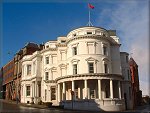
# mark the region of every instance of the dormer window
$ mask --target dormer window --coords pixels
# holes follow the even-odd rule
[[[65,40],[61,40],[61,43],[65,43],[66,41]]]
[[[74,38],[76,35],[77,34],[73,34]]]
[[[87,34],[92,34],[92,32],[87,32]]]
[[[49,45],[47,45],[46,48],[49,48]]]

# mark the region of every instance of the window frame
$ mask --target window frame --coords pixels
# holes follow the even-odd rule
[[[94,62],[88,62],[88,67],[89,73],[94,73],[94,66]],[[90,68],[92,67],[93,69],[91,70]],[[91,67],[90,65],[91,63],[92,65]]]
[[[77,46],[73,46],[75,47],[72,47],[73,53],[73,55],[77,55]]]
[[[108,69],[108,64],[106,63],[104,63],[104,73],[108,73],[109,72]]]
[[[27,64],[27,75],[31,75],[31,64]],[[30,68],[29,69],[29,67],[30,67]]]
[[[49,80],[49,72],[45,72],[45,80]]]
[[[26,96],[30,96],[31,88],[29,85],[27,86],[26,87]],[[28,88],[29,88],[29,89],[28,90]]]
[[[107,46],[103,46],[103,55],[106,55],[107,57],[108,53],[108,47]]]
[[[78,72],[77,66],[78,68],[77,64],[73,64],[73,75],[78,73],[77,70]]]
[[[56,100],[56,87],[51,87],[51,100]]]
[[[46,56],[45,59],[45,64],[49,64],[49,56]]]

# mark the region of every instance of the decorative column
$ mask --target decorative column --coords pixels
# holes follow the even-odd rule
[[[49,99],[51,102],[51,95],[52,97],[51,92],[51,86],[48,87],[49,91],[48,90],[49,94]]]
[[[74,80],[72,80],[72,91],[76,90],[75,89],[74,84]]]
[[[37,97],[37,81],[35,81],[35,97]]]
[[[84,99],[87,99],[87,80],[84,80],[84,88],[85,90],[84,95]]]
[[[98,98],[101,99],[102,99],[101,96],[101,79],[99,79],[98,82]]]
[[[74,90],[75,91],[74,83],[75,85],[74,80],[72,80],[72,90],[74,93],[74,95],[70,95],[73,96],[73,98],[71,97],[74,101],[75,95],[74,97],[75,94]]]
[[[35,90],[34,86],[34,82],[32,82],[32,97],[36,96],[33,94],[35,94],[34,91]]]
[[[58,102],[60,102],[60,83],[58,83]]]
[[[38,101],[37,97],[38,97],[37,93],[38,89],[37,85],[37,81],[35,81],[34,87],[35,85],[34,89],[35,89],[34,95],[35,93],[35,103],[36,105]]]
[[[111,78],[110,80],[110,98],[114,99],[113,98],[113,82]]]
[[[121,99],[121,88],[120,81],[118,81],[118,85],[119,95],[119,99]]]
[[[65,82],[63,82],[63,100],[66,100],[66,96],[65,89]]]

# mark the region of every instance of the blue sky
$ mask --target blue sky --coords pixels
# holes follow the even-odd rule
[[[86,26],[88,22],[88,8],[87,3],[90,1],[95,7],[91,12],[91,20],[93,25],[101,27],[108,29],[113,29],[117,30],[117,34],[119,37],[122,45],[121,47],[121,51],[125,51],[129,53],[133,53],[132,57],[134,58],[139,66],[139,72],[141,84],[140,86],[143,91],[144,89],[144,94],[148,94],[148,63],[149,59],[148,54],[149,53],[148,48],[148,26],[149,22],[148,17],[149,19],[148,12],[149,8],[148,7],[148,0],[141,1],[139,0],[128,0],[124,1],[120,0],[104,0],[106,1],[98,0],[100,1],[92,0],[79,0],[75,1],[72,0],[68,2],[66,0],[61,2],[56,0],[52,2],[43,2],[39,0],[41,2],[13,2],[11,3],[7,1],[3,3],[2,17],[3,21],[3,31],[2,44],[3,44],[1,57],[2,57],[0,66],[5,64],[12,59],[15,53],[20,49],[28,42],[34,42],[39,44],[46,41],[51,40],[56,40],[58,36],[66,36],[70,31],[74,29],[82,26]],[[141,53],[143,57],[141,59]],[[10,54],[7,53],[10,52]]]
[[[45,42],[49,40],[55,40],[59,36],[66,36],[68,32],[75,28],[77,28],[81,26],[86,26],[88,22],[88,11],[87,2],[74,2],[70,3],[66,2],[62,3],[58,2],[55,3],[52,2],[48,3],[4,3],[3,6],[3,56],[8,56],[3,60],[3,64],[4,64],[13,57],[14,54],[28,42],[32,42],[39,43]],[[105,7],[115,7],[115,5],[116,4],[112,5],[105,3],[101,4],[93,3],[95,7],[95,9],[91,11],[91,16],[93,25],[97,26],[98,25],[96,21],[98,19],[98,15],[97,10],[101,10],[102,7],[99,7],[99,5]],[[103,23],[99,23],[102,27],[104,26]],[[9,52],[12,54],[7,54]]]

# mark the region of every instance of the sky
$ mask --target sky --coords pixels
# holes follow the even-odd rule
[[[2,28],[0,33],[2,37],[1,40],[1,50],[0,54],[1,58],[0,67],[4,65],[12,59],[17,51],[24,47],[26,43],[30,42],[34,42],[39,44],[44,43],[50,40],[56,40],[60,36],[66,36],[70,31],[74,29],[82,26],[86,26],[88,22],[88,8],[87,3],[91,3],[95,8],[91,10],[91,21],[93,25],[98,27],[102,27],[109,30],[110,29],[117,30],[117,34],[120,39],[121,45],[122,43],[120,50],[124,52],[128,52],[129,54],[133,53],[132,56],[137,63],[139,67],[139,71],[140,87],[143,92],[143,95],[150,95],[149,90],[149,45],[149,0],[88,0],[69,0],[71,1],[63,0],[37,0],[37,2],[30,2],[33,0],[28,1],[28,0],[20,2],[19,0],[14,0],[14,2],[10,2],[9,0],[4,0],[2,9],[0,3],[1,13],[1,20],[2,20],[1,24]]]

